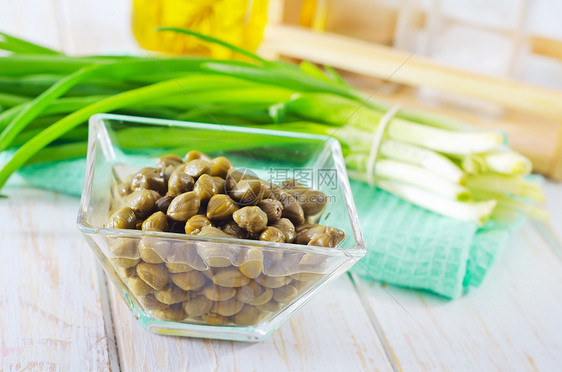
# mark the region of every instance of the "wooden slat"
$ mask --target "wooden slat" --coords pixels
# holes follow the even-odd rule
[[[75,219],[79,200],[50,192],[23,188],[8,188],[1,190],[9,196],[0,200],[0,282],[2,286],[0,293],[0,370],[50,370],[83,371],[87,370],[106,371],[111,369],[113,335],[107,333],[104,324],[101,301],[94,258],[75,226]]]
[[[265,40],[266,45],[284,55],[308,60],[359,73],[413,86],[425,86],[487,100],[510,107],[557,119],[562,119],[562,92],[531,86],[518,82],[469,72],[438,64],[427,59],[388,47],[330,33],[316,33],[296,27],[272,25],[266,29]]]
[[[391,367],[374,330],[358,296],[347,277],[342,277],[319,294],[265,341],[256,344],[248,343],[184,338],[154,335],[144,331],[133,317],[124,302],[112,287],[113,316],[118,341],[121,367],[123,371],[153,370],[255,371],[390,371]]]
[[[481,287],[463,298],[452,302],[431,295],[390,286],[386,287],[406,310],[401,307],[376,284],[362,284],[369,302],[396,359],[403,370],[480,370],[484,371],[501,370],[517,371],[556,370],[562,365],[562,318],[560,314],[562,307],[562,263],[529,223],[510,243]]]
[[[401,105],[406,108],[427,111],[456,118],[466,122],[482,130],[500,130],[506,133],[511,147],[529,157],[533,164],[534,171],[543,174],[551,175],[555,179],[562,179],[552,174],[553,166],[553,158],[557,151],[557,137],[562,135],[562,126],[556,120],[536,117],[535,115],[512,110],[508,110],[502,118],[490,117],[485,117],[479,114],[447,106],[437,106],[425,104],[417,99],[414,88],[404,87],[390,92],[378,94],[377,98]]]
[[[552,39],[540,36],[530,36],[531,52],[535,54],[541,55],[557,59],[562,61],[562,41]]]

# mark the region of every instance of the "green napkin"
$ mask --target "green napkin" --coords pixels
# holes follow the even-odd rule
[[[366,184],[352,181],[352,191],[356,198],[356,205],[362,229],[368,249],[366,256],[351,269],[363,277],[402,286],[427,290],[449,298],[456,298],[468,291],[470,287],[478,287],[504,247],[508,238],[521,224],[522,218],[510,225],[504,225],[490,220],[483,228],[478,228],[475,224],[442,216],[418,207],[380,189],[374,190]]]
[[[367,248],[367,255],[351,269],[364,278],[412,288],[427,290],[449,298],[456,298],[468,291],[469,287],[478,287],[497,258],[511,233],[520,225],[521,221],[507,226],[489,221],[483,228],[478,228],[475,224],[445,217],[415,206],[387,192],[373,188],[363,183],[352,181],[351,184]],[[22,169],[18,172],[30,185],[80,197],[84,175],[85,158],[52,163],[32,165]]]

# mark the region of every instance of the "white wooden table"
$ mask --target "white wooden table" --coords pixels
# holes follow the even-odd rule
[[[263,343],[254,344],[158,336],[143,331],[96,264],[94,257],[75,227],[78,199],[25,187],[15,182],[2,191],[10,197],[0,201],[0,370],[127,371],[148,370],[153,371],[316,371],[459,370],[554,371],[562,369],[562,247],[543,225],[528,223],[513,239],[481,287],[462,299],[452,302],[421,292],[355,281],[346,275],[330,285]],[[128,1],[23,0],[18,1],[0,0],[0,29],[75,53],[119,50],[133,44],[127,27]],[[562,227],[562,186],[547,182],[548,207],[553,214],[551,226]]]

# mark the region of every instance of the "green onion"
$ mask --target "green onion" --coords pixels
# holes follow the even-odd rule
[[[467,188],[449,181],[430,171],[421,167],[398,161],[382,158],[376,162],[374,173],[377,175],[371,182],[376,182],[377,178],[382,178],[407,184],[416,186],[422,189],[438,194],[447,199],[462,201],[467,201],[472,199],[471,193]],[[364,170],[365,166],[360,167],[363,171],[359,172],[362,181],[369,181]]]
[[[10,35],[0,32],[0,49],[8,51],[16,52],[22,54],[50,54],[59,55],[60,53],[54,50],[44,47],[38,45]]]
[[[472,190],[491,193],[499,195],[512,195],[530,199],[539,202],[544,202],[545,198],[540,185],[526,180],[520,176],[509,176],[491,173],[485,173],[487,174],[469,175],[466,179],[466,186]]]
[[[93,65],[81,69],[60,80],[40,95],[33,100],[27,103],[0,134],[0,151],[6,150],[18,134],[23,130],[25,126],[41,113],[51,103],[67,91],[78,82],[85,79],[87,76],[92,74],[99,66]]]
[[[522,213],[537,219],[547,219],[547,213],[532,202],[545,200],[540,186],[522,178],[532,170],[530,160],[505,146],[502,134],[489,131],[479,131],[462,121],[426,112],[400,108],[388,123],[376,154],[371,153],[380,120],[393,105],[370,97],[348,85],[335,70],[327,66],[322,68],[305,61],[298,66],[280,61],[268,61],[255,54],[218,39],[189,30],[162,27],[161,32],[174,32],[216,43],[243,56],[248,61],[238,61],[183,57],[178,58],[109,56],[71,57],[5,34],[0,34],[0,48],[12,54],[0,58],[0,151],[16,147],[15,153],[0,171],[0,188],[12,174],[26,164],[56,161],[84,156],[86,147],[86,122],[91,115],[101,112],[114,112],[171,119],[188,120],[326,135],[336,137],[341,143],[350,177],[373,184],[423,208],[448,216],[483,224],[489,217],[507,221]],[[155,154],[186,151],[188,146],[181,137],[173,135],[173,127],[160,128],[163,133],[132,127],[117,131],[116,136],[123,148]],[[244,134],[232,139],[204,141],[198,145],[200,151],[210,151],[230,146],[250,148],[261,145],[252,135]],[[368,169],[369,159],[374,156],[376,160],[372,173]],[[151,144],[149,148],[139,148],[139,142]]]
[[[530,160],[524,156],[511,150],[506,149],[506,150],[499,152],[492,152],[481,155],[490,170],[506,175],[526,175],[531,173],[532,169],[532,164]]]
[[[446,199],[414,186],[409,185],[394,181],[380,179],[375,183],[384,190],[397,195],[410,202],[424,208],[434,211],[443,215],[464,220],[477,222],[481,226],[488,220],[496,205],[496,200],[491,200],[476,202],[467,201],[463,202]]]

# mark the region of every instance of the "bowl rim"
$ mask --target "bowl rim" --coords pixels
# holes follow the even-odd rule
[[[353,234],[352,234],[356,247],[350,248],[332,247],[334,248],[312,246],[290,243],[281,243],[255,240],[231,238],[207,237],[167,232],[147,231],[101,227],[92,225],[86,222],[88,213],[86,209],[93,185],[93,171],[95,167],[95,161],[93,157],[93,147],[97,140],[96,131],[91,129],[100,126],[105,127],[105,120],[113,120],[131,122],[150,125],[169,126],[178,126],[188,128],[208,129],[214,131],[220,130],[223,125],[183,121],[102,113],[91,116],[89,122],[88,149],[84,181],[80,204],[76,222],[78,229],[84,234],[99,234],[107,237],[136,238],[140,239],[146,237],[167,239],[190,242],[208,242],[225,244],[243,247],[258,247],[270,249],[319,254],[331,256],[346,256],[352,258],[361,258],[367,251],[361,230],[344,163],[340,143],[334,138],[329,136],[265,129],[234,126],[228,125],[228,131],[244,133],[249,133],[296,138],[304,138],[321,140],[330,145],[331,156],[341,158],[341,162],[335,162],[336,171],[343,176],[339,186],[343,188],[342,193],[345,200],[346,209]]]

